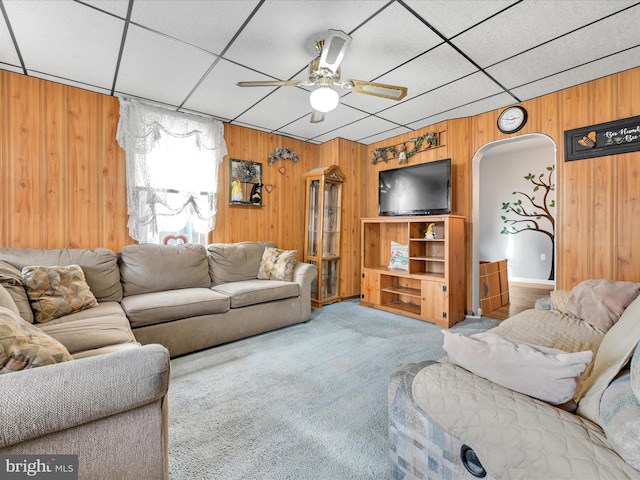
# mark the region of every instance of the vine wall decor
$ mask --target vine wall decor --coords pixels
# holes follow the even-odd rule
[[[297,153],[293,152],[287,148],[283,147],[276,147],[273,153],[269,155],[268,164],[271,165],[279,158],[284,159],[292,160],[295,164],[299,161],[299,157]]]
[[[405,163],[408,158],[419,152],[439,145],[438,136],[435,132],[428,132],[425,134],[398,145],[377,148],[373,152],[374,157],[371,163],[375,164],[381,161],[386,163],[389,159],[398,158],[400,163]],[[413,148],[410,150],[407,149],[407,143],[413,143]]]

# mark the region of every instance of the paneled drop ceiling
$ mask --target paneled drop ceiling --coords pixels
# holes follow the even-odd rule
[[[368,144],[448,119],[475,115],[533,98],[640,65],[640,2],[627,0],[338,0],[334,1],[254,0],[83,0],[0,0],[0,69],[49,80],[107,94],[137,97],[184,111],[212,117],[235,124],[320,144],[337,137]],[[354,38],[341,66],[343,77],[406,86],[409,93],[401,102],[340,90],[340,105],[320,123],[310,123],[309,87],[243,88],[236,86],[237,81],[306,79],[307,65],[316,56],[315,45],[330,28],[345,31]]]

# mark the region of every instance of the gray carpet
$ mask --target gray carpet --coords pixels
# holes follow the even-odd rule
[[[390,478],[391,471],[387,455],[387,386],[390,375],[404,364],[443,357],[441,328],[435,325],[361,306],[356,299],[313,310],[311,321],[172,360],[172,372],[169,393],[169,440],[171,480],[246,479],[345,480]],[[493,327],[498,322],[484,318],[466,320],[454,326],[453,330],[469,335]]]

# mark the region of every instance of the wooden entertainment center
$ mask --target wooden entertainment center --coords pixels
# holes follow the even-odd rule
[[[361,304],[426,321],[448,328],[465,318],[466,293],[465,288],[465,248],[464,217],[453,215],[402,217],[374,217],[361,219],[361,264],[362,268],[361,291]],[[407,269],[389,268],[392,242],[408,245],[409,255]],[[431,223],[434,227],[434,238],[427,238],[426,233]]]

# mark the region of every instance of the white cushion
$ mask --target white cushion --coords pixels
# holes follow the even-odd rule
[[[475,334],[469,337],[444,329],[444,349],[452,362],[479,376],[510,389],[555,405],[560,405],[573,399],[580,376],[594,358],[592,350],[570,353],[556,349],[532,345],[487,332]]]

